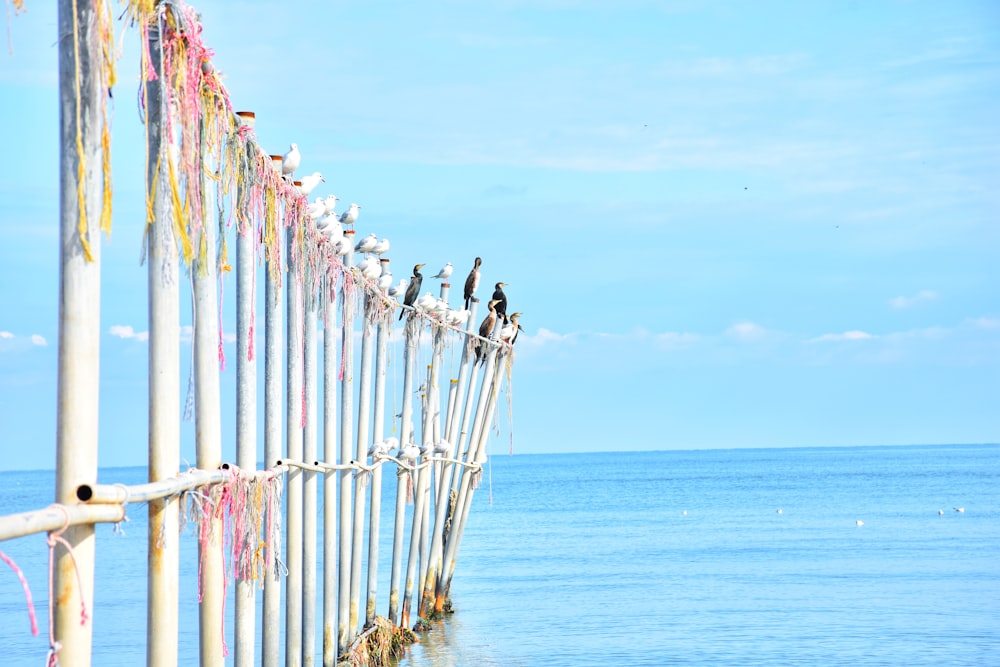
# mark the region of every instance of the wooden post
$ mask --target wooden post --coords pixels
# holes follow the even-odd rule
[[[98,419],[100,328],[100,240],[95,230],[100,216],[100,46],[93,4],[60,0],[58,10],[59,57],[60,237],[59,329],[56,479],[55,503],[73,505],[75,489],[80,483],[96,482],[98,458]],[[90,666],[93,620],[95,531],[92,523],[68,527],[63,535],[72,546],[76,561],[60,547],[55,575],[54,636],[64,646],[58,657],[64,666]],[[87,260],[81,242],[80,220],[85,215],[91,228],[83,231],[91,247],[92,261]],[[91,618],[81,625],[81,604]],[[81,138],[82,154],[77,154],[77,136]],[[79,171],[81,158],[90,169]],[[83,188],[83,202],[78,197],[78,188]],[[78,586],[77,569],[83,586]]]
[[[287,268],[286,283],[287,314],[286,321],[287,354],[286,369],[286,455],[289,460],[301,461],[303,453],[302,407],[303,379],[303,344],[302,331],[304,324],[303,294],[305,287],[295,275],[297,267],[293,266],[293,252],[296,230],[290,227],[287,232],[286,264]],[[286,667],[302,667],[303,562],[302,543],[303,495],[303,471],[295,467],[288,472],[286,503],[286,564],[288,571],[286,579],[286,644],[285,657]],[[271,155],[273,163],[280,172],[281,156]]]
[[[202,470],[217,470],[222,464],[219,363],[218,356],[219,335],[216,284],[216,228],[208,222],[207,179],[202,176],[202,224],[200,233],[193,240],[197,249],[191,272],[193,284],[193,332],[196,445],[196,466]],[[204,666],[224,665],[223,644],[223,617],[225,586],[225,566],[223,554],[223,521],[219,518],[212,518],[208,542],[199,542],[199,560],[201,567],[201,584],[202,598],[199,605],[200,664]]]
[[[151,27],[149,31],[149,50],[158,79],[147,83],[147,126],[149,165],[147,188],[152,190],[153,218],[148,231],[149,349],[149,481],[153,482],[176,475],[179,465],[179,416],[180,411],[178,250],[171,217],[172,213],[167,192],[167,162],[171,159],[164,141],[164,109],[159,28]],[[148,542],[147,666],[176,666],[178,658],[179,498],[156,499],[149,504]]]

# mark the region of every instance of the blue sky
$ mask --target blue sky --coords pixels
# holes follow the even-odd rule
[[[357,233],[390,237],[395,274],[421,261],[434,269],[450,260],[462,277],[481,254],[485,284],[507,281],[511,310],[524,311],[511,393],[512,418],[503,407],[494,452],[508,451],[512,425],[515,452],[1000,442],[1000,230],[1000,11],[993,2],[753,2],[514,0],[485,3],[311,2],[196,2],[235,107],[257,112],[257,138],[272,153],[298,142],[305,172],[322,171],[327,181],[317,192],[363,205]],[[58,167],[55,2],[27,2],[27,11],[9,21],[13,54],[0,54],[0,125],[7,158],[0,163],[0,409],[2,470],[54,466],[58,292]],[[143,132],[136,110],[137,32],[129,29],[122,44],[114,130],[115,227],[102,252],[101,465],[142,464],[146,453],[146,268],[141,265]],[[235,362],[222,376],[231,422]],[[193,424],[184,424],[183,454],[193,462]],[[233,280],[226,285],[226,330],[232,332]],[[189,345],[183,343],[181,376],[187,380]],[[234,457],[230,424],[224,452]]]

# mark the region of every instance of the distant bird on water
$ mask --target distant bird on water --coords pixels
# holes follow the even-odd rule
[[[413,275],[406,290],[404,298],[404,305],[413,307],[419,294],[423,277],[420,270],[425,264],[416,264],[413,269]],[[400,309],[399,320],[401,320],[405,309]]]
[[[317,171],[310,175],[302,178],[300,187],[298,188],[303,195],[308,196],[317,185],[321,182],[325,182],[325,180],[320,172]]]
[[[507,298],[502,288],[508,284],[501,282],[497,282],[495,286],[495,290],[492,297],[493,300],[497,301],[496,310],[497,315],[504,317],[506,316]]]
[[[491,335],[497,320],[497,315],[496,308],[499,302],[495,299],[488,302],[488,313],[482,322],[479,328],[479,336],[483,338],[489,338]],[[483,340],[475,340],[476,348],[476,359],[475,363],[479,363],[484,358],[486,354]]]
[[[965,512],[965,508],[963,507],[956,507],[955,506],[954,511],[959,513],[963,513]]]
[[[478,288],[480,280],[480,273],[479,268],[482,262],[481,258],[476,256],[473,269],[469,273],[464,286],[465,309],[468,310],[475,293]]]
[[[453,267],[452,263],[448,262],[439,271],[436,275],[431,278],[445,280],[449,278],[453,271]]]
[[[289,151],[284,154],[282,158],[282,175],[291,175],[296,171],[300,164],[301,156],[296,143],[291,143]]]
[[[860,520],[856,520],[856,524],[858,527],[862,527],[864,524],[864,522],[863,521],[859,519]]]
[[[340,220],[341,224],[353,225],[358,217],[360,206],[355,203],[352,203],[347,211],[342,214]]]

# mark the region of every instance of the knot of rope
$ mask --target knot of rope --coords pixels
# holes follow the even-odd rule
[[[62,535],[69,526],[71,519],[68,509],[65,505],[57,503],[53,506],[63,512],[65,519],[63,526],[55,531],[49,531],[46,542],[49,547],[49,636],[50,647],[47,659],[47,667],[53,667],[58,664],[58,654],[62,647],[61,643],[55,639],[54,616],[54,608],[56,596],[54,592],[55,576],[55,548],[57,544],[62,544],[71,558],[77,582],[81,605],[80,626],[85,625],[89,618],[87,612],[82,579],[72,546]]]

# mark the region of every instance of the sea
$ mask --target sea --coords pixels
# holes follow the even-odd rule
[[[453,614],[432,626],[397,664],[401,667],[640,665],[1000,665],[1000,445],[957,445],[493,455],[474,498],[452,585]],[[129,506],[130,521],[120,527],[98,526],[93,665],[142,665],[145,660],[145,507]],[[13,571],[0,563],[0,645],[3,665],[42,665],[47,651],[47,548],[43,534],[0,543],[0,549],[26,573],[39,619],[39,637],[31,636],[23,592]],[[189,530],[182,538],[180,665],[197,665],[196,540]],[[11,513],[43,507],[52,500],[53,472],[0,472],[0,511]],[[383,486],[382,559],[391,553],[391,515],[396,484]],[[142,483],[144,468],[101,469],[100,482]],[[387,613],[389,564],[380,564],[379,614]]]

